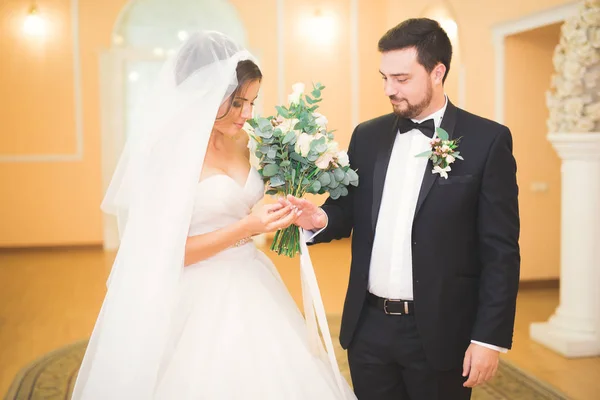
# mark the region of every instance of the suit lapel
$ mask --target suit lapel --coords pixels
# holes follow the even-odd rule
[[[428,160],[427,166],[424,175],[421,186],[415,211],[415,218],[435,182],[439,178],[439,174],[432,174],[433,164],[431,160]],[[449,100],[440,127],[447,131],[450,139],[452,139],[454,135],[454,131],[457,117],[457,109]]]
[[[399,118],[396,115],[393,120],[392,127],[383,135],[378,147],[377,157],[375,161],[373,184],[372,219],[372,223],[373,233],[375,231],[382,198],[386,175],[398,128],[397,127]]]

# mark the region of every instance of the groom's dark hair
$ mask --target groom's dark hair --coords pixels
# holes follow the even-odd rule
[[[417,52],[417,61],[430,73],[438,63],[442,63],[446,67],[446,71],[443,80],[444,83],[449,71],[452,55],[452,45],[447,34],[436,20],[425,18],[415,18],[406,20],[387,31],[379,41],[378,46],[379,51],[383,53],[390,51],[414,47]]]

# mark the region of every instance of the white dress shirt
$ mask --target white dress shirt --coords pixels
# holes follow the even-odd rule
[[[411,236],[414,216],[422,181],[425,173],[433,173],[427,169],[428,158],[415,156],[430,149],[430,138],[417,129],[402,133],[397,133],[387,170],[375,235],[369,273],[368,289],[372,294],[384,298],[406,300],[413,300],[413,272]],[[440,127],[448,102],[447,98],[442,108],[421,120],[412,120],[419,123],[433,118],[435,127]],[[507,349],[479,342],[471,342],[502,352],[507,352]],[[306,239],[310,242],[319,232],[307,232]]]
[[[430,149],[430,138],[416,128],[401,134],[397,132],[387,170],[375,235],[369,273],[369,279],[368,290],[379,297],[392,299],[413,300],[412,257],[411,235],[415,210],[424,174],[432,171],[426,171],[428,158],[415,156]],[[439,127],[447,105],[447,99],[445,104],[441,109],[421,120],[414,122],[421,122],[433,118],[435,127]]]

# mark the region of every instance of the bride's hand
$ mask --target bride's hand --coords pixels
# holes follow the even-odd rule
[[[295,207],[289,203],[284,204],[280,203],[274,203],[276,204],[263,205],[255,208],[251,214],[246,219],[249,231],[254,235],[272,232],[285,228],[293,224],[302,213]]]

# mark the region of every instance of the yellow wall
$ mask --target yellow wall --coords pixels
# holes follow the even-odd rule
[[[0,222],[0,247],[50,245],[93,244],[102,242],[102,219],[99,207],[102,196],[100,137],[99,52],[108,48],[116,19],[125,5],[126,0],[79,0],[79,11],[84,145],[83,160],[70,162],[16,163],[0,163]],[[55,29],[46,43],[36,44],[22,36],[20,28],[27,9],[26,2],[7,0],[0,10],[0,149],[1,155],[71,153],[75,152],[75,118],[70,7],[68,1],[44,1],[42,11],[53,20]],[[376,47],[379,37],[389,28],[406,18],[417,16],[442,4],[449,5],[459,25],[460,47],[447,82],[447,91],[454,102],[458,102],[458,63],[462,64],[466,72],[466,109],[483,116],[493,118],[494,102],[494,58],[492,42],[492,29],[494,25],[568,2],[564,0],[436,1],[359,0],[358,20],[359,121],[389,112],[390,107],[383,93],[378,71],[379,57]],[[337,137],[343,146],[347,145],[352,129],[351,109],[352,101],[350,0],[285,0],[284,30],[286,41],[284,57],[285,67],[285,94],[295,81],[320,81],[327,85],[321,111],[329,117],[331,127],[338,130]],[[550,180],[550,192],[535,195],[528,192],[531,181],[549,181],[536,166],[525,147],[532,127],[520,125],[520,120],[511,121],[511,108],[507,106],[507,121],[514,133],[522,197],[524,262],[535,267],[523,275],[528,278],[557,276],[558,250],[557,213],[547,229],[532,229],[541,218],[535,209],[543,197],[544,211],[558,213],[557,181]],[[251,48],[260,51],[265,78],[262,89],[265,113],[271,113],[278,100],[276,0],[249,1],[232,0],[244,22]],[[302,33],[301,28],[305,17],[312,14],[318,7],[325,13],[334,13],[338,29],[335,42],[329,47],[314,46]],[[537,126],[536,137],[543,142],[544,108],[541,104],[531,119]],[[539,255],[542,244],[550,244],[554,251]],[[519,75],[519,67],[506,73]],[[554,155],[544,143],[549,159]],[[546,53],[552,44],[547,42]]]
[[[559,275],[560,242],[560,205],[561,193],[560,170],[560,159],[546,138],[547,132],[545,122],[548,117],[548,110],[545,104],[545,94],[553,72],[552,56],[554,48],[560,37],[560,23],[546,27],[507,37],[505,44],[506,54],[506,90],[505,113],[506,123],[514,133],[515,156],[518,161],[518,182],[520,186],[521,232],[522,260],[523,264],[522,279],[541,278],[551,278]],[[532,191],[532,185],[541,183],[547,185],[547,191]]]
[[[0,132],[0,151],[1,155],[58,154],[75,154],[76,148],[73,66],[73,47],[71,43],[71,21],[68,1],[44,2],[48,18],[53,22],[52,37],[44,43],[22,37],[20,28],[28,6],[27,2],[8,1],[0,9]],[[93,76],[94,52],[82,34],[82,45],[84,76],[84,108],[85,155],[82,162],[44,162],[0,163],[0,224],[0,245],[5,246],[37,245],[98,242],[101,232],[98,204],[100,194],[100,179],[97,118]],[[85,18],[85,8],[82,12],[82,23],[91,22],[91,17]]]

